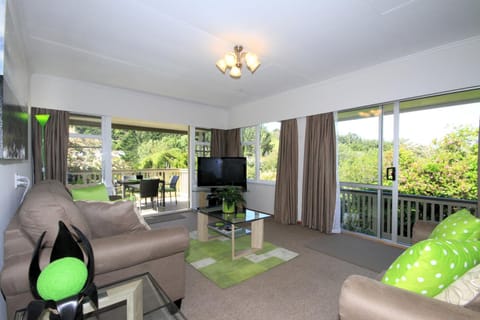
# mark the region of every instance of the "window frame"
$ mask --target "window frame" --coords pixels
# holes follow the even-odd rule
[[[247,179],[247,182],[252,183],[268,185],[275,185],[277,180],[265,180],[261,179],[261,157],[262,159],[261,150],[261,131],[263,126],[269,123],[275,123],[273,122],[281,123],[278,121],[273,121],[266,123],[261,123],[253,126],[243,127],[241,129],[241,138],[242,154],[245,146],[254,146],[255,164],[255,179]],[[254,128],[255,132],[254,140],[244,141],[244,130],[249,128]],[[278,162],[277,160],[276,169],[278,168]]]
[[[105,181],[105,144],[104,139],[105,131],[102,125],[103,117],[99,116],[86,116],[75,114],[71,114],[69,121],[69,137],[68,148],[70,148],[70,139],[94,140],[98,141],[100,146],[98,148],[100,150],[101,158],[100,177],[100,181]],[[89,126],[95,128],[99,128],[100,131],[99,134],[86,134],[70,132],[70,126]],[[68,184],[69,181],[68,176],[70,172],[67,169],[67,175],[66,180]],[[68,162],[67,167],[68,169]]]
[[[195,159],[201,156],[202,157],[210,157],[211,155],[211,129],[195,128],[194,151],[194,153]],[[199,132],[210,133],[210,139],[202,141],[197,140],[197,133],[201,133]]]

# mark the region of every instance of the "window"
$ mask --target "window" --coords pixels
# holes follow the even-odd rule
[[[68,184],[78,184],[97,183],[101,182],[102,154],[101,118],[97,117],[88,117],[71,115],[69,127],[69,143],[67,156],[68,176]]]
[[[188,168],[188,134],[182,131],[161,129],[162,128],[126,125],[124,124],[112,123],[112,135],[113,171],[135,171],[140,172],[151,171],[155,177],[155,169],[183,169]]]
[[[210,157],[211,153],[210,154],[211,148],[211,130],[209,129],[195,128],[194,158],[195,164],[195,171],[198,167],[198,157]]]
[[[114,180],[133,173],[144,173],[146,177],[153,176],[158,176],[159,169],[164,170],[184,169],[188,167],[188,135],[184,131],[147,127],[134,126],[123,123],[116,123],[108,124],[111,128],[111,136],[101,137],[108,134],[108,130],[102,131],[102,117],[79,115],[71,115],[69,127],[68,172],[68,184],[75,184],[98,183],[102,181],[102,173],[106,174],[107,168],[102,168],[102,163],[110,156],[109,160]],[[111,141],[111,149],[102,151],[102,138]]]
[[[412,227],[416,220],[439,222],[457,210],[464,208],[475,214],[477,209],[478,195],[478,121],[480,114],[480,89],[458,92],[399,101],[382,105],[342,111],[337,115],[337,134],[338,172],[340,176],[342,225],[344,229],[368,234],[402,243],[411,243]],[[388,172],[395,168],[395,182],[387,180]]]
[[[241,129],[243,156],[247,157],[247,179],[255,181],[275,181],[276,177],[276,173],[278,153],[280,128],[280,122],[272,122],[250,127],[246,127]]]
[[[478,185],[477,177],[478,165],[478,124],[480,113],[480,90],[477,89],[404,101],[400,101],[400,136],[399,165],[400,169],[399,190],[400,194],[411,194],[417,196],[438,197],[452,199],[458,199],[476,202]]]
[[[195,131],[195,157],[209,157],[210,155],[211,130],[207,129],[202,129],[196,128]]]
[[[241,133],[242,145],[243,156],[247,158],[247,180],[256,180],[256,162],[257,164],[256,156],[257,134],[256,136],[257,127],[247,127],[241,129]]]

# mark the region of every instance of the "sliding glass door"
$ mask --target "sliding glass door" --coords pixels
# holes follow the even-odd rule
[[[480,111],[480,89],[472,90],[409,100],[358,109],[339,112],[337,118],[338,172],[341,189],[341,220],[343,229],[397,242],[407,244],[411,243],[413,223],[418,220],[438,222],[460,209],[465,208],[475,215],[480,215],[477,211],[478,189],[478,146]]]
[[[337,119],[338,162],[341,194],[342,228],[346,230],[357,232],[376,237],[396,241],[396,233],[391,231],[396,229],[396,200],[397,194],[396,171],[396,160],[398,153],[398,145],[394,143],[398,130],[398,106],[390,104],[340,112]]]
[[[480,89],[460,92],[400,102],[400,133],[399,166],[401,173],[399,182],[398,223],[398,242],[411,243],[412,227],[413,223],[418,220],[438,222],[462,208],[466,208],[473,214],[477,214],[478,166],[478,133],[480,113]]]

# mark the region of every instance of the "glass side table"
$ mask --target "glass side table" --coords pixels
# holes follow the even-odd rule
[[[172,301],[168,297],[150,274],[146,273],[98,288],[99,306],[96,311],[88,301],[83,304],[84,320],[110,320],[125,319],[129,320],[150,319],[187,319]],[[27,319],[26,314],[26,310],[22,309],[15,313],[15,320],[20,320]],[[45,320],[49,320],[49,312],[45,311],[40,319]]]

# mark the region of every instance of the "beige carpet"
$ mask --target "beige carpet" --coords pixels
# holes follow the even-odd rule
[[[318,232],[295,225],[286,226],[275,223],[272,219],[266,219],[265,224],[265,240],[293,251],[299,253],[298,257],[284,264],[235,286],[225,289],[219,288],[190,265],[186,264],[186,296],[183,302],[181,310],[189,320],[218,320],[222,319],[237,320],[243,319],[256,320],[272,319],[291,320],[301,319],[310,320],[338,320],[338,299],[342,283],[350,274],[359,274],[375,278],[376,273],[321,253],[306,247],[306,244],[321,236]],[[156,225],[164,227],[178,225],[186,225],[192,231],[196,229],[196,215],[192,213],[182,213],[187,219],[175,220]]]
[[[378,273],[385,271],[392,263],[404,250],[400,248],[386,245],[379,242],[374,241],[347,234],[336,234],[332,235],[323,235],[317,239],[310,241],[307,245],[307,247],[328,255],[354,264],[368,269]]]

